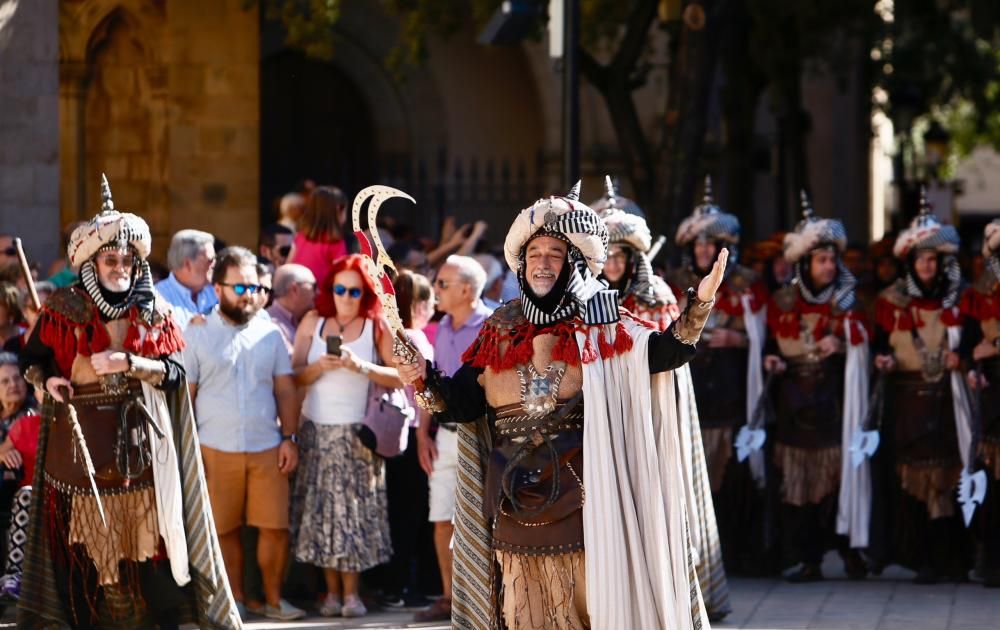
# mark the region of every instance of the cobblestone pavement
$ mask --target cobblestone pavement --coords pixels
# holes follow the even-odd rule
[[[858,582],[844,580],[837,562],[830,558],[824,570],[831,579],[816,584],[794,585],[770,579],[732,579],[731,583],[734,612],[724,622],[713,624],[713,628],[763,630],[1000,630],[1000,591],[986,588],[974,583],[959,584],[947,583],[930,586],[918,586],[910,583],[911,573],[898,569],[890,569],[880,577]],[[375,612],[359,620],[327,619],[316,616],[295,623],[277,623],[252,619],[245,627],[255,630],[297,630],[328,628],[332,629],[399,630],[406,628],[444,630],[450,626],[443,623],[411,624],[412,612]],[[7,610],[0,624],[1,628],[13,628],[13,613]]]

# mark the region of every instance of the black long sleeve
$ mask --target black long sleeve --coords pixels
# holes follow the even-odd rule
[[[435,419],[440,422],[462,423],[475,421],[487,412],[487,406],[485,392],[478,380],[484,370],[480,368],[474,368],[467,362],[451,377],[436,376],[431,378],[429,385],[439,392],[446,404],[446,411],[434,415]],[[430,362],[428,362],[428,374],[431,374]]]
[[[179,352],[160,357],[159,360],[164,363],[166,370],[163,380],[155,387],[164,391],[175,391],[185,383],[186,373]]]
[[[682,342],[675,337],[670,328],[663,332],[655,332],[650,335],[648,351],[648,363],[651,374],[672,370],[682,366],[692,359],[696,353],[695,345]]]

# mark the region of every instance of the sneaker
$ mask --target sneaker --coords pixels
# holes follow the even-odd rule
[[[414,621],[420,623],[434,621],[449,621],[451,618],[451,599],[442,597],[433,603],[430,607],[423,611],[417,612],[414,616]]]
[[[16,603],[19,599],[21,584],[21,577],[18,575],[4,575],[0,580],[0,600]]]
[[[290,621],[305,618],[306,612],[292,605],[284,599],[280,599],[277,607],[269,605],[264,605],[258,614],[271,619],[282,621]]]
[[[345,598],[345,601],[341,611],[342,616],[346,618],[357,617],[361,617],[367,614],[367,610],[362,601],[358,595],[350,595]]]
[[[331,617],[340,616],[343,608],[339,597],[331,594],[327,594],[319,608],[319,615],[326,617]]]

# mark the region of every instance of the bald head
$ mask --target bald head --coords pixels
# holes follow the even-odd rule
[[[283,265],[277,268],[273,276],[273,293],[275,301],[279,303],[291,312],[295,318],[299,318],[312,308],[314,303],[317,282],[313,273],[305,266],[293,263]]]

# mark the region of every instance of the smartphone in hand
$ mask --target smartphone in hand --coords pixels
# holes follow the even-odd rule
[[[342,337],[338,336],[326,336],[327,350],[327,354],[340,357],[342,353],[341,351]]]

